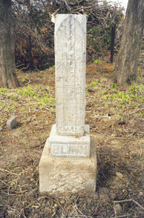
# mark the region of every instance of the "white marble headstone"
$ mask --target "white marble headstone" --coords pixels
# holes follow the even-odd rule
[[[90,142],[90,138],[89,125],[85,125],[85,88],[86,66],[86,15],[57,14],[55,22],[55,53],[56,93],[56,123],[52,127],[50,135],[46,142],[39,165],[39,175],[40,193],[47,193],[51,194],[56,193],[84,191],[96,191],[96,176],[97,164],[95,147],[95,143]]]
[[[73,136],[84,136],[85,116],[85,87],[86,65],[86,16],[84,15],[60,14],[57,14],[55,24],[55,63],[56,85],[56,127],[58,135]]]

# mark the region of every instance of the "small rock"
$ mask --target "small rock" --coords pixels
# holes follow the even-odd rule
[[[120,204],[116,204],[115,207],[117,212],[121,212],[122,210],[122,208]]]
[[[65,200],[63,199],[61,199],[60,202],[61,204],[65,204]]]
[[[109,116],[104,116],[103,115],[102,120],[106,121],[111,119],[111,117]]]
[[[142,197],[144,194],[143,192],[139,192],[139,193],[138,197]]]
[[[7,127],[11,129],[12,129],[16,126],[17,122],[16,121],[16,117],[14,116],[10,118],[7,122]]]
[[[121,180],[123,178],[123,174],[119,172],[116,172],[116,176],[120,178]]]

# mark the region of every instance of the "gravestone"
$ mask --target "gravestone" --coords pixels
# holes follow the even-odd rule
[[[64,135],[83,136],[84,132],[85,118],[85,82],[86,60],[86,16],[76,15],[68,15],[62,14],[64,15],[58,15],[55,26],[55,54],[56,90],[56,105],[57,103],[56,112],[56,123],[57,133],[60,135]]]
[[[13,129],[17,124],[16,118],[17,117],[13,116],[7,121],[7,126],[9,129]]]
[[[89,125],[85,125],[85,88],[86,66],[86,15],[56,14],[55,29],[55,76],[56,98],[56,124],[52,126],[50,136],[47,140],[43,151],[39,166],[40,184],[40,192],[47,192],[51,193],[68,191],[75,192],[81,190],[95,191],[96,187],[96,171],[97,167],[96,156],[96,152],[94,147],[94,143],[90,143]]]

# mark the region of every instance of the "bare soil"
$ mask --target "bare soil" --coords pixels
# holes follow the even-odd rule
[[[55,110],[55,105],[34,104],[36,101],[34,95],[30,100],[29,96],[23,95],[17,92],[7,91],[1,92],[0,97],[1,106],[0,109],[1,124],[0,131],[0,185],[1,192],[0,201],[0,217],[12,217],[53,218],[73,218],[77,217],[82,218],[92,218],[96,217],[100,218],[121,217],[136,217],[140,218],[144,217],[144,118],[141,114],[144,108],[144,104],[136,108],[125,105],[125,108],[121,108],[116,104],[114,107],[112,102],[99,97],[98,93],[106,87],[111,89],[112,77],[112,65],[106,66],[89,64],[87,68],[87,93],[86,98],[87,102],[86,109],[86,124],[90,124],[90,134],[91,140],[95,140],[98,164],[97,181],[97,188],[95,193],[89,193],[81,192],[73,194],[71,193],[65,193],[61,195],[53,196],[49,195],[41,196],[39,192],[39,172],[38,167],[41,156],[46,140],[49,136],[52,126],[55,122],[56,117]],[[26,73],[18,71],[17,76],[22,85],[16,90],[23,90],[24,87],[29,85],[34,90],[36,86],[41,85],[41,90],[44,96],[49,90],[53,99],[55,96],[55,85],[54,70],[46,70],[41,72],[30,72]],[[13,115],[17,117],[17,126],[13,129],[8,129],[6,123],[9,118]],[[97,81],[98,87],[88,85],[93,81]],[[116,93],[121,92],[120,86]],[[49,85],[50,89],[46,89]]]

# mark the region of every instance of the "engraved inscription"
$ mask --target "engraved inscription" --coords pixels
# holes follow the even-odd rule
[[[61,14],[56,15],[55,32],[55,72],[56,78],[55,76],[56,84],[56,119],[57,133],[60,135],[71,135],[75,136],[77,135],[81,136],[84,134],[85,116],[85,83],[86,61],[86,16],[82,15],[73,15],[69,14],[65,15]]]
[[[86,157],[88,153],[89,146],[86,144],[62,144],[58,143],[60,144],[51,144],[51,155],[54,156],[71,156],[78,157],[76,156]]]

